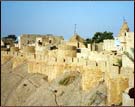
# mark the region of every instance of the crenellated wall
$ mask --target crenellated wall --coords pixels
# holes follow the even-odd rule
[[[129,81],[127,77],[126,77],[122,74],[118,74],[118,68],[117,66],[113,66],[113,62],[115,62],[111,60],[115,58],[112,56],[106,56],[105,60],[101,60],[101,59],[95,61],[94,59],[88,59],[73,57],[61,57],[55,56],[55,57],[39,54],[38,55],[30,53],[26,53],[10,52],[1,52],[2,56],[2,58],[6,60],[10,57],[11,58],[12,56],[13,60],[13,68],[14,68],[20,65],[23,61],[27,60],[28,68],[28,72],[31,73],[37,73],[44,74],[48,76],[48,80],[50,81],[54,79],[65,72],[69,71],[77,71],[81,73],[82,75],[82,79],[81,83],[82,85],[82,89],[87,91],[98,85],[100,81],[103,81],[104,79],[107,86],[107,91],[108,95],[107,100],[109,105],[113,104],[117,104],[121,102],[122,100],[122,93],[129,85]]]
[[[102,80],[103,74],[104,69],[103,69],[105,65],[100,62],[98,62],[91,60],[87,60],[82,58],[70,57],[52,57],[41,55],[37,55],[29,53],[25,54],[14,52],[2,52],[2,56],[12,56],[13,58],[13,68],[14,68],[20,65],[25,60],[27,60],[28,68],[28,72],[31,73],[39,73],[44,74],[48,76],[48,80],[50,81],[54,79],[58,76],[62,74],[67,71],[77,71],[81,73],[82,75],[82,86],[83,90],[88,90],[97,84],[98,84],[99,81]],[[93,79],[93,83],[91,80],[91,76],[92,77],[96,79]],[[99,63],[101,64],[98,64]]]

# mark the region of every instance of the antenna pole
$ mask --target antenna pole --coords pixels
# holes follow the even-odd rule
[[[123,17],[123,22],[126,22],[124,15]]]
[[[75,23],[74,34],[76,34],[76,25]]]

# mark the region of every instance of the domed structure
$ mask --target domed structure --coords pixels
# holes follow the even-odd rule
[[[82,42],[83,44],[84,41],[85,40],[78,35],[79,34],[74,34],[70,39],[69,41],[72,42]]]
[[[70,38],[70,39],[68,43],[68,45],[75,46],[78,48],[85,48],[84,42],[86,41],[82,38],[76,33]]]

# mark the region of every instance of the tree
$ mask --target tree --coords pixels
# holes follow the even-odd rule
[[[16,35],[9,35],[6,37],[2,37],[2,39],[5,45],[15,46],[14,45],[14,43],[18,41],[16,41],[17,39]]]
[[[102,40],[109,39],[114,39],[112,35],[114,34],[111,32],[104,31],[106,32],[101,33],[103,32],[96,32],[92,38],[92,42],[99,43],[104,41]]]
[[[16,35],[9,35],[6,37],[1,38],[4,40],[11,40],[15,42],[17,39]]]
[[[92,44],[92,39],[90,38],[91,39],[87,38],[84,43],[84,44],[87,48],[87,44]]]
[[[93,44],[94,42],[97,43],[103,42],[103,40],[108,39],[114,39],[113,35],[112,37],[113,33],[111,32],[110,32],[104,31],[106,32],[101,33],[103,32],[96,32],[92,38],[87,38],[84,43],[84,44],[87,48],[87,44]]]
[[[16,35],[8,35],[8,38],[10,38],[14,41],[16,41],[17,38]]]
[[[103,33],[99,32],[96,32],[92,38],[92,42],[93,42],[97,43],[102,42],[103,37],[102,39],[103,36]]]

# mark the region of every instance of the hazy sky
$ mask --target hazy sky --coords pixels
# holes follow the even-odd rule
[[[68,39],[73,35],[74,31],[74,24],[77,24],[77,33],[82,37],[86,38],[91,37],[93,36],[95,32],[101,32],[108,31],[113,32],[115,37],[118,34],[119,30],[122,25],[123,21],[123,15],[128,23],[128,24],[131,31],[134,31],[134,1],[49,1],[20,1],[16,2],[14,1],[10,2],[2,1],[1,14],[2,30],[1,34],[2,36],[6,36],[9,34],[15,34],[18,36],[22,34],[52,34],[57,35],[64,36],[65,39]]]

